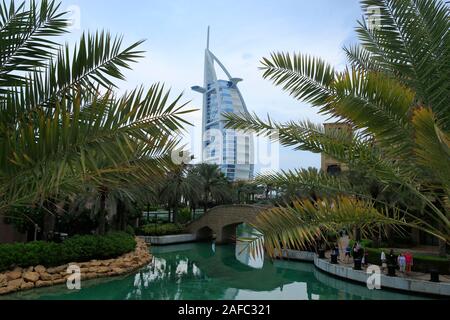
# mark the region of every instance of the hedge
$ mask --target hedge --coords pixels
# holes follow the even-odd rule
[[[88,235],[86,236],[75,236],[60,243],[45,242],[41,241],[26,243],[4,244],[0,244],[0,272],[10,269],[17,266],[25,268],[31,266],[42,265],[46,267],[54,267],[66,264],[72,262],[86,262],[94,259],[101,260],[115,258],[123,254],[133,251],[136,246],[136,242],[133,236],[126,233],[113,233],[103,236]]]
[[[412,271],[420,272],[425,273],[429,273],[431,269],[437,269],[442,274],[450,274],[450,263],[449,259],[433,256],[417,255],[413,255],[413,266]],[[369,255],[368,259],[369,263],[374,264],[381,265],[381,252],[383,251],[388,255],[390,251],[389,249],[377,249],[365,247],[365,248]]]
[[[144,236],[157,236],[176,235],[181,234],[185,232],[184,227],[178,224],[149,224],[144,226],[143,226],[138,230],[138,234]]]

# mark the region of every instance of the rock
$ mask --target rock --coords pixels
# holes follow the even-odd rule
[[[66,283],[66,279],[65,278],[61,278],[53,281],[53,285],[58,285]]]
[[[0,274],[0,288],[5,287],[7,286],[8,282],[7,276],[3,274]]]
[[[97,269],[97,273],[106,273],[110,271],[110,268],[108,267],[98,267]]]
[[[18,278],[20,279],[13,280],[8,282],[8,288],[9,288],[13,291],[15,291],[20,288],[24,281],[22,278]]]
[[[90,266],[93,267],[98,267],[102,265],[102,262],[100,261],[93,260],[95,261],[91,261]]]
[[[50,274],[46,272],[42,272],[44,273],[40,273],[40,279],[43,281],[52,281],[53,279],[53,275]]]
[[[39,288],[44,287],[52,286],[54,284],[53,281],[44,281],[40,280],[35,283],[35,287]]]
[[[40,277],[39,273],[35,272],[25,272],[23,276],[23,279],[28,282],[33,282],[33,283],[39,280],[40,278]]]
[[[32,266],[28,267],[25,271],[24,269],[24,272],[33,272],[34,271],[34,267]]]
[[[39,265],[34,268],[35,272],[42,273],[46,272],[47,270],[44,266],[40,265]]]
[[[14,271],[16,270],[9,272],[6,273],[7,280],[10,281],[16,280],[22,277],[22,271]]]
[[[97,273],[97,271],[98,267],[91,267],[88,269],[89,273]]]
[[[125,271],[125,270],[121,268],[112,268],[112,272],[117,274],[120,275],[126,272]]]
[[[53,281],[58,280],[62,278],[64,278],[59,274],[52,274]]]
[[[34,282],[23,282],[20,288],[22,290],[26,290],[33,289],[35,286]]]
[[[13,292],[10,287],[3,287],[5,288],[0,288],[0,296],[3,295]]]
[[[47,271],[48,273],[53,274],[61,274],[59,273],[63,272],[65,273],[68,267],[68,265],[64,265],[62,266],[61,266],[53,268],[48,268]]]
[[[21,273],[25,270],[23,268],[19,267],[15,267],[13,270],[15,272],[19,272]]]

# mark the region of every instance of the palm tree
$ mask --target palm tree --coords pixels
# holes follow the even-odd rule
[[[392,193],[407,193],[410,200],[406,209],[384,199],[373,196],[364,186],[351,184],[344,178],[321,174],[305,174],[298,171],[283,172],[272,176],[275,181],[294,181],[304,187],[335,194],[329,201],[304,201],[267,211],[255,225],[265,236],[265,245],[270,253],[281,245],[299,247],[313,241],[318,236],[324,237],[324,231],[357,228],[367,234],[381,226],[407,226],[426,232],[438,238],[444,243],[450,243],[450,135],[450,32],[449,8],[441,0],[361,0],[363,10],[375,7],[379,9],[377,28],[373,28],[364,21],[360,22],[357,31],[362,44],[344,49],[351,64],[341,73],[321,59],[301,54],[275,53],[261,62],[264,76],[291,94],[294,98],[308,102],[322,113],[352,126],[354,134],[325,129],[308,121],[282,124],[272,120],[264,121],[254,115],[228,115],[229,127],[244,130],[255,130],[262,135],[272,136],[272,130],[278,130],[280,143],[297,149],[325,154],[339,161],[368,181],[375,181],[382,190],[388,190]],[[422,213],[414,209],[424,207]]]
[[[187,199],[195,202],[198,197],[197,194],[200,192],[198,188],[200,181],[199,177],[190,173],[188,166],[182,164],[168,173],[164,181],[160,190],[160,199],[168,204],[169,208],[173,209],[173,222],[178,222],[177,216],[182,199]]]
[[[178,144],[179,134],[186,122],[182,117],[187,111],[180,102],[181,96],[169,102],[169,93],[161,84],[155,84],[148,89],[138,88],[121,96],[115,95],[112,90],[115,86],[114,80],[123,80],[124,76],[121,70],[130,68],[130,64],[142,56],[142,52],[137,49],[142,40],[124,48],[120,37],[112,37],[108,32],[84,33],[75,49],[60,45],[51,39],[67,32],[68,22],[55,1],[42,0],[39,5],[34,1],[16,6],[14,1],[0,6],[0,150],[0,216],[14,208],[37,205],[48,207],[48,203],[65,200],[92,187],[99,195],[100,233],[104,232],[105,201],[109,193],[120,190],[124,194],[129,186],[151,180],[166,173],[173,165],[168,154]]]
[[[194,172],[199,176],[200,180],[200,189],[203,194],[204,213],[206,213],[208,209],[208,205],[212,199],[217,202],[225,202],[231,199],[231,195],[230,184],[220,169],[217,165],[205,164],[200,164],[194,168]]]

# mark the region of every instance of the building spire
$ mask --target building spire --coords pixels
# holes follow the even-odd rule
[[[210,46],[210,26],[208,26],[207,33],[207,50],[209,50]]]

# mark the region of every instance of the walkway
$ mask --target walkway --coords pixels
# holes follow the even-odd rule
[[[397,277],[407,279],[420,280],[425,281],[429,281],[430,279],[430,273],[411,272],[407,274],[402,273],[398,271],[396,273]],[[347,264],[340,256],[338,265],[347,267],[353,269],[354,264],[353,263],[353,259],[351,258]],[[450,275],[440,275],[440,281],[444,283],[449,283],[450,285]],[[326,258],[330,260],[331,260],[331,251],[330,251],[326,253]],[[384,270],[383,274],[387,276],[387,270]],[[363,272],[367,270],[367,268],[363,268]]]

